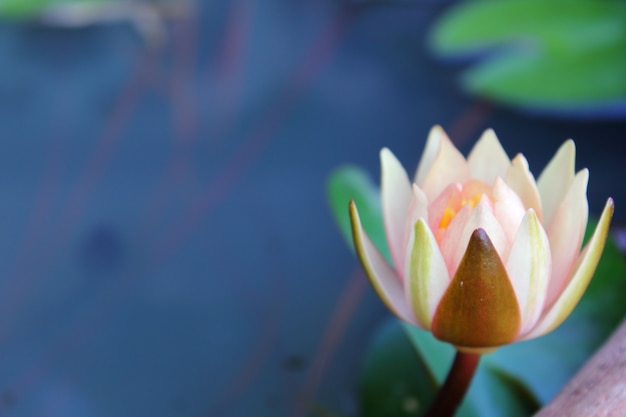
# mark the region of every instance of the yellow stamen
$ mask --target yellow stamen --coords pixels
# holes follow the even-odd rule
[[[457,213],[458,212],[449,206],[445,208],[443,215],[439,224],[439,228],[444,229],[442,228],[447,228],[449,224]]]
[[[460,191],[460,199],[458,194],[451,197],[447,205],[443,211],[439,225],[439,231],[438,235],[442,236],[449,225],[458,212],[466,205],[469,205],[473,208],[477,206],[483,195],[486,195],[489,199],[493,200],[491,187],[487,184],[476,180],[470,180],[463,185]]]

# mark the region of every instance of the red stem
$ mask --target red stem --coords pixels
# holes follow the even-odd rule
[[[452,417],[461,403],[470,384],[478,365],[481,354],[464,353],[457,351],[454,361],[445,381],[432,404],[425,417]]]

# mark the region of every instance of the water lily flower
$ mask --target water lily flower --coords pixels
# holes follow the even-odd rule
[[[381,192],[384,223],[393,266],[388,263],[364,232],[355,202],[350,203],[353,237],[360,260],[375,290],[390,310],[402,320],[432,332],[436,338],[452,344],[460,351],[483,353],[503,345],[544,335],[559,326],[568,316],[581,298],[593,275],[604,247],[613,210],[613,200],[608,199],[596,228],[585,247],[581,249],[588,218],[587,186],[589,173],[586,168],[575,173],[575,145],[570,139],[562,145],[536,181],[521,153],[510,161],[492,129],[485,132],[466,158],[458,151],[441,127],[436,126],[431,130],[413,182],[391,151],[385,148],[380,153],[382,169]]]

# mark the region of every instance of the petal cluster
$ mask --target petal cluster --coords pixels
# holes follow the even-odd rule
[[[595,231],[586,246],[581,249],[588,218],[587,185],[589,172],[585,169],[575,172],[575,145],[570,139],[562,145],[536,181],[523,155],[509,158],[492,130],[486,130],[466,159],[457,149],[440,126],[436,126],[431,130],[415,176],[411,178],[393,153],[385,147],[380,154],[382,170],[381,191],[384,223],[393,266],[386,261],[363,230],[356,205],[351,201],[350,210],[355,247],[369,279],[383,301],[400,319],[430,331],[438,338],[470,351],[486,351],[511,342],[538,337],[553,330],[565,320],[579,301],[593,275],[605,243],[613,210],[613,200],[608,200]]]

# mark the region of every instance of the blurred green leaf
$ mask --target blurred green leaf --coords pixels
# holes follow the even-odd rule
[[[391,262],[389,251],[386,240],[382,216],[379,187],[364,170],[353,166],[347,166],[338,169],[331,174],[327,189],[328,198],[334,218],[350,247],[354,250],[349,215],[349,201],[353,198],[358,209],[362,224],[368,235],[387,260]]]
[[[527,417],[536,413],[539,409],[540,405],[537,399],[523,382],[518,378],[496,367],[491,366],[487,360],[479,370],[468,395],[469,400],[476,404],[478,410],[480,415],[486,417],[490,416],[497,417],[503,416],[510,417]]]
[[[617,1],[575,0],[524,0],[486,1],[465,2],[451,9],[436,25],[432,33],[431,44],[435,51],[444,56],[459,56],[487,52],[482,61],[466,72],[462,79],[463,86],[472,93],[509,103],[532,107],[562,109],[589,108],[626,99],[626,3]]]
[[[614,1],[578,0],[507,0],[499,1],[484,0],[480,1],[466,1],[451,9],[437,24],[432,35],[432,44],[442,54],[455,54],[467,52],[479,52],[488,47],[508,42],[517,44],[512,46],[521,49],[541,46],[544,51],[562,53],[567,51],[576,52],[585,51],[613,43],[615,39],[624,36],[625,4]]]
[[[446,376],[454,358],[455,350],[450,344],[441,342],[434,337],[431,333],[408,324],[403,323],[404,329],[416,350],[428,367],[430,372],[438,383],[442,383]]]
[[[386,322],[377,334],[366,355],[360,390],[360,398],[361,414],[365,417],[414,417],[421,416],[433,400],[438,388],[438,386],[428,368],[415,351],[400,322],[394,319]],[[466,417],[472,414],[465,414]]]
[[[65,4],[87,4],[104,3],[108,0],[0,0],[0,16],[13,19],[26,19],[35,17],[50,7]],[[107,2],[118,1],[120,0],[110,0]]]
[[[564,54],[557,59],[547,60],[541,56],[505,54],[483,63],[466,72],[462,80],[464,86],[471,92],[505,102],[519,103],[535,107],[539,107],[549,104],[563,108],[587,106],[617,100],[626,96],[626,42],[626,37],[624,42],[594,51],[586,55],[576,54]]]

